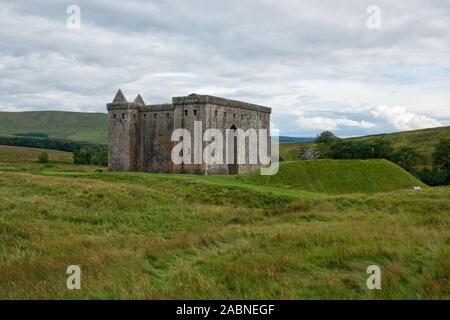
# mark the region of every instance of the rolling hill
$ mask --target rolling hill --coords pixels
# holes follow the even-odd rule
[[[51,138],[55,138],[104,144],[107,142],[107,115],[103,113],[89,113],[54,111],[33,111],[31,112],[0,112],[0,136],[10,136],[18,134],[37,133],[46,133]],[[374,135],[352,138],[348,139],[362,141],[369,141],[380,139],[391,141],[396,148],[406,146],[414,147],[424,158],[423,165],[428,166],[431,164],[431,157],[435,144],[441,139],[450,139],[450,126],[386,134]],[[285,161],[296,160],[300,151],[314,146],[314,142],[305,140],[310,140],[310,138],[280,137],[280,154]]]
[[[328,160],[305,161],[299,161],[281,162],[278,174],[271,176],[261,176],[258,171],[240,175],[238,178],[245,183],[295,189],[305,191],[332,194],[385,192],[395,190],[412,188],[412,186],[417,186],[426,187],[423,183],[398,166],[386,160]]]
[[[0,136],[8,136],[20,134],[39,133],[43,133],[48,134],[49,138],[66,139],[76,141],[81,141],[106,144],[107,140],[107,115],[102,113],[88,113],[57,111],[34,111],[30,112],[0,112]],[[297,142],[312,141],[315,137],[299,137],[279,136],[280,143]]]
[[[432,155],[435,144],[439,142],[442,139],[450,139],[450,126],[443,127],[431,128],[425,129],[399,132],[388,134],[372,135],[359,137],[349,138],[349,140],[370,142],[380,139],[390,141],[394,148],[409,147],[413,147],[419,154],[423,156],[423,165],[429,166],[432,162]],[[300,150],[304,150],[315,146],[314,142],[295,142],[297,143],[280,144],[280,154],[284,160],[296,160]]]
[[[30,112],[0,112],[0,135],[5,136],[9,136],[17,134],[38,133],[46,133],[51,138],[56,138],[105,144],[107,137],[107,115],[102,113],[86,113],[74,112],[52,111],[32,111]]]

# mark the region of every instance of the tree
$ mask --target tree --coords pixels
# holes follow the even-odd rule
[[[95,148],[93,151],[93,153],[91,159],[91,163],[95,165],[107,166],[108,164],[108,152],[106,148]]]
[[[38,157],[38,162],[41,163],[48,163],[49,161],[49,156],[47,152],[42,152]]]
[[[108,162],[108,153],[106,147],[86,147],[74,152],[73,160],[75,164],[83,165],[85,164],[89,164],[107,166]]]
[[[392,143],[389,141],[379,139],[373,142],[370,147],[371,147],[371,154],[370,158],[379,159],[384,159],[391,160],[393,155],[393,150]]]
[[[392,161],[404,169],[410,172],[412,172],[416,166],[422,159],[422,157],[418,154],[414,148],[410,147],[403,147],[393,152],[391,159]]]
[[[413,174],[420,180],[426,184],[431,186],[435,186],[444,185],[445,183],[445,178],[446,178],[442,172],[442,171],[435,170],[431,170],[427,168],[425,168],[418,171]]]
[[[90,150],[90,148],[82,148],[77,151],[74,152],[73,158],[74,164],[82,165],[85,164],[91,164],[92,153]]]
[[[435,147],[433,154],[433,166],[435,169],[443,172],[445,176],[445,180],[447,184],[448,183],[450,182],[450,140],[441,140]]]
[[[330,144],[334,141],[338,139],[338,137],[334,135],[335,134],[330,131],[323,131],[321,134],[316,137],[315,142],[316,143]]]

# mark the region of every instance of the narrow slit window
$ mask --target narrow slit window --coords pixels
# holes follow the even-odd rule
[[[185,112],[185,116],[189,115],[188,114],[188,110],[183,111]]]
[[[114,119],[116,119],[116,114],[113,115]]]
[[[157,115],[158,114],[154,113],[154,119],[158,118],[157,117]]]
[[[215,114],[216,118],[218,114],[218,112],[219,111],[215,110]]]
[[[194,117],[195,116],[197,115],[197,111],[195,110],[193,110]]]
[[[122,113],[122,119],[125,119],[125,115],[126,114]]]

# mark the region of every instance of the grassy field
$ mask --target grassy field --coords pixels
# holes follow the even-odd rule
[[[0,112],[0,135],[5,136],[9,136],[14,134],[33,133],[31,132],[47,133],[50,138],[56,138],[105,144],[107,139],[107,115],[102,113],[84,113],[56,111],[37,111],[35,112]]]
[[[442,139],[450,139],[450,126],[446,127],[442,127],[418,130],[410,131],[406,131],[382,135],[375,135],[352,138],[350,140],[370,142],[380,139],[392,142],[393,148],[412,147],[424,158],[421,164],[430,166],[432,162],[432,155],[435,145]],[[296,143],[280,144],[280,155],[286,160],[296,160],[301,150],[305,150],[314,146],[314,142],[300,142]]]
[[[420,191],[404,189],[389,192],[351,193],[347,190],[338,195],[302,191],[294,180],[290,188],[272,183],[262,183],[252,175],[244,175],[240,178],[138,173],[100,173],[94,166],[74,166],[63,161],[42,165],[26,159],[22,161],[9,161],[13,156],[1,155],[0,166],[0,298],[69,299],[164,299],[168,298],[217,299],[231,298],[266,299],[338,299],[445,299],[449,299],[450,253],[449,231],[450,219],[450,187],[426,188]],[[373,264],[380,265],[382,272],[382,290],[371,291],[366,288],[366,268]],[[80,266],[82,271],[81,290],[67,290],[65,269],[72,264]],[[289,176],[302,168],[289,164]]]
[[[9,146],[0,145],[0,163],[19,162],[29,163],[37,161],[40,154],[47,151],[50,160],[54,163],[71,163],[73,158],[72,153],[60,151],[41,149],[21,147]]]

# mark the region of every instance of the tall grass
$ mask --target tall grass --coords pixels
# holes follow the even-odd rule
[[[246,183],[227,179],[145,174],[141,173],[96,173],[92,167],[58,165],[50,168],[35,164],[13,164],[8,171],[0,171],[0,298],[67,299],[77,298],[88,299],[163,299],[167,298],[200,299],[246,298],[251,299],[318,299],[357,298],[396,299],[449,298],[449,244],[448,239],[450,203],[450,188],[428,188],[421,191],[403,190],[387,193],[320,196],[304,192],[283,194],[285,188],[249,188]],[[382,290],[372,291],[366,288],[366,267],[372,264],[380,265],[382,272]],[[74,263],[82,268],[82,289],[73,291],[66,288],[66,267]]]

